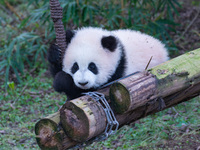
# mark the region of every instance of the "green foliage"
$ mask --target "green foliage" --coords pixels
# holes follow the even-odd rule
[[[76,29],[83,26],[92,26],[105,28],[110,30],[122,28],[127,28],[141,31],[159,38],[165,43],[166,43],[171,53],[175,48],[174,43],[170,39],[169,31],[175,32],[174,28],[177,24],[173,21],[173,16],[178,13],[176,8],[181,6],[180,5],[177,0],[145,0],[147,1],[133,0],[127,1],[123,0],[119,1],[111,0],[96,1],[88,0],[60,0],[62,6],[64,11],[63,14],[63,18],[64,26],[71,29]],[[19,18],[9,11],[0,10],[1,15],[0,20],[0,75],[4,75],[5,88],[7,89],[7,82],[12,81],[10,74],[15,74],[14,77],[20,83],[23,79],[23,75],[25,71],[29,71],[41,65],[38,64],[46,64],[45,57],[49,42],[55,38],[53,23],[50,17],[49,0],[42,1],[36,0],[24,1],[26,0],[21,0],[17,2],[15,1],[8,1],[12,5],[14,5],[15,10],[21,18]],[[6,10],[6,6],[3,2],[1,7]]]

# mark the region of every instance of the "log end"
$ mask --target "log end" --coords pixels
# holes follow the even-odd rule
[[[36,123],[35,128],[36,140],[38,144],[41,149],[45,149],[54,150],[59,149],[59,147],[61,144],[61,135],[57,129],[57,124],[53,121],[49,119],[45,118],[43,119],[42,119]]]
[[[130,98],[129,94],[130,95],[128,90],[121,83],[117,82],[118,83],[114,83],[111,87],[110,90],[110,94],[111,106],[114,111],[115,112],[121,114],[127,111],[130,105]]]
[[[68,102],[61,108],[60,113],[60,117],[62,126],[64,130],[67,135],[68,136],[74,140],[79,142],[86,141],[89,135],[89,121],[87,117],[83,111],[83,110],[78,107],[72,103]]]

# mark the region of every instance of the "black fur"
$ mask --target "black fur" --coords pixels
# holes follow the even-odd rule
[[[59,47],[57,45],[53,44],[51,44],[49,50],[48,49],[48,54],[47,56],[48,58],[50,71],[53,77],[60,71],[62,70],[61,56],[59,49]]]
[[[79,66],[78,66],[77,62],[75,62],[72,67],[71,70],[72,75],[73,74],[77,72],[79,70]]]
[[[96,75],[98,74],[98,69],[95,63],[93,62],[92,62],[88,65],[88,69]]]
[[[101,39],[101,43],[103,47],[104,48],[105,48],[111,51],[112,52],[114,52],[117,46],[117,39],[113,36],[106,36],[108,37],[104,37]]]
[[[119,63],[117,67],[115,72],[108,81],[107,83],[111,82],[112,81],[116,80],[122,77],[123,77],[126,66],[126,60],[125,56],[126,58],[123,46],[121,44],[121,49],[122,53],[121,54],[121,58]]]
[[[62,53],[59,48],[55,43],[55,40],[54,43],[50,45],[50,49],[49,47],[47,58],[48,57],[50,71],[53,77],[55,77],[56,74],[60,71],[62,71],[62,56],[61,52]],[[66,43],[68,44],[70,43],[72,38],[74,37],[75,33],[74,31],[68,30],[66,32]]]
[[[70,30],[66,30],[66,41],[68,45],[70,43],[72,38],[74,37],[75,33],[74,31]]]
[[[78,97],[82,95],[80,94],[86,90],[83,90],[77,87],[76,86],[71,75],[68,74],[63,71],[61,71],[57,73],[54,79],[53,86],[55,90],[56,91],[62,93],[60,92],[64,92],[68,97],[68,100],[71,99],[77,98]]]

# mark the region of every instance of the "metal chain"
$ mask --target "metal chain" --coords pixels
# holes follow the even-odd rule
[[[74,148],[81,148],[93,143],[94,142],[98,141],[102,141],[106,139],[109,135],[114,134],[115,134],[119,127],[119,124],[115,117],[113,112],[108,103],[104,95],[104,94],[96,92],[90,92],[86,93],[82,93],[89,96],[93,98],[94,100],[98,102],[105,112],[107,120],[107,123],[106,128],[104,132],[105,133],[100,134],[100,135],[89,140],[82,143],[75,145],[77,146],[71,147]]]
[[[104,95],[104,94],[96,92],[87,92],[89,93],[84,93],[85,95],[89,95],[91,97],[96,101],[98,102],[105,112],[107,119],[107,125],[105,130],[103,134],[105,134],[106,138],[110,135],[115,133],[118,130],[119,124],[115,117],[115,116],[106,99]]]
[[[121,80],[129,77],[136,74],[141,73],[138,71],[136,72],[135,72],[126,76],[122,77],[118,79],[105,84],[99,87],[98,89],[101,89],[111,85],[114,83],[115,83]]]

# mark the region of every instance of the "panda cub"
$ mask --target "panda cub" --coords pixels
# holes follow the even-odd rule
[[[150,68],[168,60],[168,54],[164,44],[163,44],[158,40],[148,35],[142,33],[138,31],[128,30],[124,30],[108,31],[100,28],[86,27],[74,31],[68,30],[66,32],[66,36],[67,48],[64,53],[64,55],[61,59],[60,54],[59,47],[54,44],[51,45],[48,52],[48,60],[50,63],[50,69],[53,76],[54,80],[53,86],[56,91],[61,92],[65,92],[69,99],[77,98],[83,92],[94,90],[109,82],[130,74],[137,71],[143,71],[151,57],[153,57],[150,63],[149,68]]]

